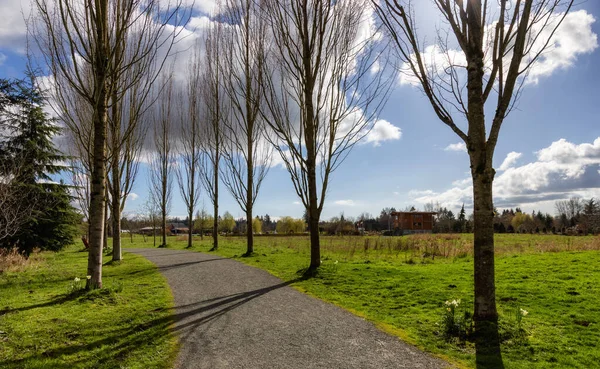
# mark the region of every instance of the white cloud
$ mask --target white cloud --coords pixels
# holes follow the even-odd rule
[[[368,133],[363,141],[365,143],[373,143],[374,146],[379,146],[382,141],[397,140],[401,138],[402,134],[401,129],[387,121],[383,119],[376,121],[373,127],[369,133]]]
[[[450,66],[455,66],[466,67],[466,59],[463,51],[450,49],[448,50],[443,50],[439,45],[429,45],[422,51],[421,55],[429,76],[433,76],[446,80],[448,76],[446,72]],[[399,81],[400,85],[405,85],[420,86],[420,82],[415,76],[408,63],[403,63],[401,67],[400,66]],[[417,63],[416,55],[411,53],[410,57],[414,65]]]
[[[396,191],[395,191],[392,193],[396,196],[400,195],[400,193]]]
[[[457,143],[448,145],[448,146],[443,150],[448,151],[467,152],[466,146],[464,142],[459,142]]]
[[[504,171],[511,167],[522,155],[522,153],[518,153],[513,151],[513,152],[508,153],[506,157],[502,163],[499,168],[500,171]]]
[[[590,53],[598,47],[597,36],[592,29],[592,25],[596,19],[584,9],[572,12],[565,17],[562,23],[556,31],[552,38],[548,48],[543,53],[533,66],[528,77],[528,82],[537,83],[540,77],[548,76],[558,69],[564,69],[573,65],[579,54],[583,54]],[[551,16],[553,17],[549,19],[549,27],[540,33],[539,40],[545,40],[550,36],[550,32],[563,15],[562,13]],[[542,47],[541,42],[537,41],[539,45],[534,45],[532,52],[540,51]],[[532,28],[538,32],[543,23],[542,21]],[[530,60],[524,60],[523,63],[527,63]]]
[[[294,201],[293,204],[296,205],[301,205],[301,202],[299,201]]]
[[[7,58],[7,56],[5,54],[1,53],[0,54],[0,66],[2,66],[6,60]]]
[[[547,147],[537,151],[537,160],[518,167],[514,167],[507,164],[504,170],[494,181],[494,202],[497,207],[523,207],[528,204],[530,208],[541,209],[552,213],[554,201],[568,198],[573,196],[588,197],[600,197],[600,136],[591,143],[574,144],[563,139],[554,142]],[[416,202],[423,204],[433,202],[452,208],[458,208],[464,203],[468,206],[472,206],[472,182],[469,178],[452,182],[453,187],[445,191],[435,192],[430,190],[420,191],[410,191],[409,196]],[[512,158],[512,164],[519,157],[518,153],[510,153],[505,161]]]
[[[353,200],[347,199],[349,200],[338,200],[334,202],[334,204],[342,206],[355,206],[356,204]]]
[[[17,0],[2,0],[0,3],[0,14],[2,14],[2,22],[0,22],[0,48],[6,48],[17,53],[24,54],[26,45],[26,35],[27,31],[25,22],[25,18],[29,17],[30,9],[28,2]]]
[[[131,192],[128,196],[128,199],[132,201],[134,201],[138,199],[139,197],[139,195],[135,193]]]
[[[597,35],[593,32],[592,25],[596,20],[593,15],[582,9],[568,13],[554,34],[550,34],[565,13],[552,14],[541,19],[531,27],[530,40],[535,41],[525,48],[530,51],[523,59],[521,67],[525,67],[543,50],[541,54],[531,66],[527,75],[526,83],[538,83],[541,77],[547,77],[559,69],[565,69],[573,65],[579,55],[590,53],[598,47]],[[458,79],[457,85],[466,87],[466,59],[462,50],[454,49],[443,50],[439,45],[429,45],[422,50],[422,56],[427,73],[429,77],[444,83],[449,83],[452,77]],[[491,71],[491,59],[493,43],[493,37],[496,26],[494,22],[487,25],[485,30],[486,48],[486,72]],[[420,83],[406,62],[400,68],[399,81],[400,85],[420,86]],[[503,60],[507,70],[513,54],[509,52]],[[447,74],[450,66],[454,66],[455,75],[451,76]],[[416,55],[410,54],[411,61],[416,62]],[[544,45],[550,36],[552,36],[548,45]]]

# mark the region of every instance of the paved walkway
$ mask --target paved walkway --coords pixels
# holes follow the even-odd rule
[[[142,255],[157,265],[171,287],[175,302],[175,330],[179,336],[181,347],[175,368],[264,368],[268,369],[283,368],[442,368],[450,366],[379,330],[371,323],[333,305],[308,296],[291,288],[288,284],[262,270],[248,266],[236,261],[198,252],[166,249],[127,249],[127,251]]]

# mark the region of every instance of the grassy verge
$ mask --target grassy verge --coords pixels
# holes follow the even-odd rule
[[[407,237],[402,241],[384,237],[376,248],[374,238],[366,245],[364,237],[323,237],[323,267],[315,278],[293,283],[296,288],[345,308],[376,323],[380,327],[432,353],[446,357],[470,367],[474,366],[474,348],[470,342],[449,342],[443,338],[441,323],[446,300],[461,299],[458,314],[472,309],[472,258],[468,252],[455,252],[454,248],[464,248],[469,236],[441,238],[419,248],[404,249],[393,242],[413,242]],[[498,244],[500,255],[496,260],[497,294],[503,338],[503,356],[507,368],[597,368],[600,361],[600,308],[597,303],[600,292],[600,254],[597,250],[599,238],[522,235],[499,235]],[[309,261],[308,241],[306,237],[282,238],[256,238],[256,256],[240,257],[245,251],[245,239],[236,237],[223,237],[218,254],[264,269],[285,280],[294,280]],[[428,257],[423,247],[436,247],[442,253],[449,250],[450,257]],[[210,238],[195,242],[194,250],[206,252],[210,247]],[[185,248],[185,240],[172,237],[170,247]],[[516,312],[520,309],[528,310],[528,315],[523,317],[519,331]],[[131,245],[138,247],[151,246],[150,240],[145,243],[138,237]]]
[[[87,253],[70,248],[60,253],[41,253],[36,261],[20,272],[7,272],[0,275],[0,367],[5,368],[166,368],[171,366],[176,353],[176,340],[169,330],[171,324],[170,309],[174,304],[166,281],[149,261],[137,255],[125,254],[123,262],[104,265],[104,289],[87,292],[82,289],[85,284],[85,272],[87,265]]]

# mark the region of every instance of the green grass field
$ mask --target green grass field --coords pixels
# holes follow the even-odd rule
[[[441,235],[435,236],[383,237],[322,237],[322,269],[316,278],[295,282],[293,287],[347,309],[376,323],[379,327],[439,356],[468,367],[474,366],[474,348],[471,342],[446,341],[442,334],[440,325],[447,300],[462,299],[458,311],[472,310],[472,235]],[[541,235],[523,235],[503,234],[496,237],[498,257],[496,263],[497,295],[503,338],[503,356],[507,368],[587,368],[600,367],[600,308],[598,301],[600,290],[600,238]],[[308,237],[255,237],[255,257],[240,257],[245,251],[245,239],[241,237],[221,237],[218,254],[264,269],[285,280],[296,279],[309,260]],[[137,236],[132,243],[126,238],[124,247],[152,247],[151,237],[145,242]],[[207,252],[212,239],[195,240],[194,250]],[[518,308],[530,312],[522,320],[523,333],[519,334],[516,319]],[[171,248],[185,248],[185,237],[169,237]]]
[[[104,289],[87,292],[80,289],[85,283],[87,263],[87,253],[73,247],[59,253],[42,253],[36,256],[33,263],[19,272],[7,272],[0,274],[0,368],[166,368],[171,366],[177,350],[176,340],[170,331],[173,300],[165,280],[151,263],[140,256],[125,254],[125,261],[117,264],[105,263],[103,270]],[[75,277],[80,278],[79,282],[74,281]]]

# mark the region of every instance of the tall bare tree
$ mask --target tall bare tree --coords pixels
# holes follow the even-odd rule
[[[178,186],[188,214],[188,248],[192,248],[193,222],[194,213],[199,201],[201,185],[200,176],[201,167],[200,166],[202,150],[201,143],[201,121],[202,117],[201,108],[203,103],[201,87],[202,79],[202,60],[197,47],[190,60],[188,66],[188,77],[186,89],[180,93],[181,98],[179,99],[183,104],[185,111],[180,111],[180,116],[179,143],[178,148],[179,164],[176,171]]]
[[[19,177],[21,172],[22,164],[17,161],[0,160],[0,243],[21,231],[26,224],[30,221],[31,215],[35,209],[35,203],[36,199],[31,197],[36,193],[26,186],[19,182]]]
[[[311,260],[308,272],[314,272],[320,265],[319,219],[324,205],[331,173],[342,163],[353,146],[368,133],[376,115],[389,92],[391,78],[384,72],[386,64],[376,43],[375,32],[365,28],[370,3],[363,0],[350,0],[341,2],[294,0],[279,1],[267,0],[261,3],[270,23],[274,50],[266,76],[265,103],[266,119],[272,131],[267,136],[279,152],[290,174],[296,192],[308,212],[311,243]]]
[[[226,0],[221,15],[223,22],[236,25],[231,27],[221,40],[225,51],[222,73],[225,91],[232,107],[231,115],[224,125],[226,129],[223,154],[225,166],[222,177],[224,184],[246,215],[247,250],[245,255],[250,255],[254,252],[253,231],[252,226],[254,205],[263,180],[267,173],[271,163],[272,146],[264,142],[266,123],[260,111],[264,97],[263,90],[263,79],[265,64],[265,40],[266,22],[260,14],[259,5],[253,0]]]
[[[223,87],[223,78],[221,74],[223,59],[223,51],[220,43],[225,27],[222,23],[215,22],[210,26],[205,42],[205,65],[202,85],[205,104],[205,121],[202,127],[202,142],[203,152],[201,160],[202,169],[201,174],[201,181],[213,206],[213,228],[212,232],[213,244],[211,251],[218,250],[219,186],[219,174],[221,163],[221,157],[223,149],[223,137],[224,125],[229,113],[229,107]]]
[[[173,22],[179,25],[182,19],[179,4],[162,6],[158,0],[95,0],[76,2],[69,0],[35,0],[36,14],[30,29],[50,72],[57,82],[55,86],[57,91],[75,91],[90,108],[91,116],[90,122],[93,134],[89,223],[90,235],[89,245],[88,273],[91,277],[87,283],[87,288],[102,288],[102,248],[104,237],[105,199],[107,172],[107,134],[109,109],[129,88],[129,83],[117,84],[131,68],[155,56],[157,46],[172,43],[179,27],[171,27]],[[132,29],[143,34],[135,42],[129,43],[127,36]],[[145,73],[140,73],[138,78],[143,78]]]
[[[175,158],[174,151],[172,145],[172,122],[175,117],[175,113],[173,104],[173,79],[172,74],[165,77],[167,81],[164,88],[159,93],[159,100],[157,111],[153,113],[154,135],[154,150],[150,170],[149,182],[151,195],[160,210],[160,218],[162,242],[159,247],[167,247],[167,217],[170,211],[172,196],[172,179],[173,165]]]
[[[492,161],[501,126],[516,100],[531,67],[548,47],[551,39],[572,5],[574,1],[554,0],[483,1],[479,0],[434,0],[437,8],[450,29],[438,35],[438,42],[433,49],[440,57],[426,55],[419,41],[414,11],[409,1],[386,0],[380,4],[374,1],[380,20],[387,30],[399,58],[403,63],[401,70],[407,73],[423,90],[439,119],[460,137],[468,147],[473,185],[474,213],[474,316],[476,332],[477,367],[503,367],[498,331],[498,316],[495,300],[493,208],[492,188],[495,172]],[[486,104],[492,106],[493,116],[485,120]],[[466,132],[457,125],[461,118],[469,124]],[[459,50],[453,50],[449,41],[452,34]]]

